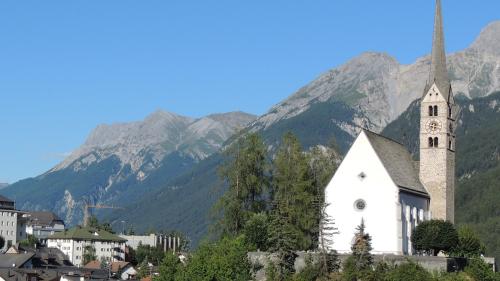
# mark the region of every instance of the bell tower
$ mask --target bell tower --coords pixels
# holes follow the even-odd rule
[[[447,70],[441,7],[441,0],[436,0],[436,8],[431,63],[429,77],[421,102],[420,133],[420,179],[430,195],[430,210],[432,219],[443,219],[454,223],[455,166],[455,144],[456,140],[455,129],[458,109],[455,103],[451,85]]]

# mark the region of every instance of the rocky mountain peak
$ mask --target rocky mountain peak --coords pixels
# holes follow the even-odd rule
[[[472,45],[471,48],[475,50],[479,51],[498,56],[500,56],[500,48],[497,46],[500,46],[500,21],[494,21],[485,27]]]

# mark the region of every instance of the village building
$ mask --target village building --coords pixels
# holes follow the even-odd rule
[[[325,191],[326,213],[334,221],[336,231],[328,234],[330,243],[329,247],[341,253],[350,253],[356,228],[363,221],[368,232],[372,237],[373,254],[413,255],[414,251],[411,242],[412,231],[423,221],[431,219],[443,219],[454,223],[455,159],[455,147],[456,137],[455,133],[457,110],[446,65],[441,7],[441,1],[437,0],[436,5],[433,43],[429,77],[421,99],[421,113],[420,124],[420,161],[415,162],[405,146],[397,142],[367,130],[362,130],[345,157]]]
[[[65,222],[52,212],[44,211],[34,211],[32,212],[28,212],[22,216],[26,219],[25,220],[26,230],[25,231],[27,235],[31,235],[40,240],[43,241],[49,236],[54,234],[65,230]]]
[[[82,267],[84,264],[84,255],[89,252],[93,252],[96,260],[107,262],[125,261],[125,246],[126,240],[116,235],[106,231],[87,227],[79,227],[79,226],[72,229],[57,233],[48,237],[47,240],[47,247],[52,248],[56,248],[62,251],[75,266]]]
[[[5,240],[5,244],[1,251],[5,251],[12,245],[14,245],[20,241],[26,239],[25,226],[25,220],[23,217],[23,212],[16,210],[15,206],[15,202],[5,197],[0,195],[0,236]]]

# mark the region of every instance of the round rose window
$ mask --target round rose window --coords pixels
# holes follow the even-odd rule
[[[361,211],[365,209],[366,207],[366,202],[364,200],[360,199],[358,200],[354,203],[354,205],[355,209]]]

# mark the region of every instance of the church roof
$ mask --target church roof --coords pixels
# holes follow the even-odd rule
[[[418,171],[410,153],[408,151],[403,145],[395,141],[367,130],[363,130],[376,153],[393,181],[401,190],[419,194],[424,196],[429,197],[428,193],[420,181]]]
[[[451,91],[451,85],[447,69],[444,36],[442,15],[441,2],[440,0],[436,0],[436,5],[433,42],[431,60],[431,64],[429,76],[428,84],[424,93],[426,95],[431,86],[435,83],[443,96],[448,102]]]

